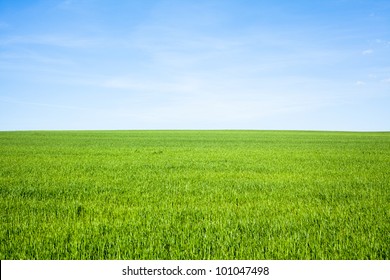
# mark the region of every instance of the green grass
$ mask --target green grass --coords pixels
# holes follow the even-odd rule
[[[301,131],[68,131],[32,132],[0,132],[0,202],[1,218],[0,241],[0,259],[390,259],[390,133],[305,132]]]

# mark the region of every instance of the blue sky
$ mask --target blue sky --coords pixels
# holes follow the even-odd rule
[[[106,0],[26,1],[0,0],[0,130],[103,129],[290,129],[315,130],[390,131],[390,0],[375,0],[284,1],[240,0],[176,0],[110,1]]]

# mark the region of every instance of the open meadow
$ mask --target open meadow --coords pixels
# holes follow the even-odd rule
[[[1,217],[0,240],[0,259],[275,259],[390,259],[390,133],[316,132],[294,131],[30,131],[26,132],[0,132],[0,201]]]

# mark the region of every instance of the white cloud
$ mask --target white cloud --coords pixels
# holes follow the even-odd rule
[[[199,82],[197,79],[185,76],[181,77],[172,78],[169,80],[164,81],[159,78],[155,78],[151,77],[149,81],[144,78],[137,79],[130,76],[122,76],[120,77],[115,77],[107,79],[99,85],[105,88],[127,90],[141,92],[166,93],[187,93],[189,92],[193,93],[198,90]]]
[[[383,83],[387,83],[390,84],[390,78],[389,78],[382,80]]]
[[[365,55],[369,55],[373,53],[374,51],[372,49],[369,49],[362,51],[362,54]]]
[[[26,44],[43,45],[47,45],[59,47],[74,48],[86,48],[95,46],[103,43],[95,39],[85,38],[81,38],[65,36],[49,35],[30,35],[28,36],[14,36],[3,39],[0,40],[0,45]]]
[[[57,109],[79,110],[84,110],[82,111],[91,110],[91,108],[78,106],[74,106],[59,104],[43,103],[37,102],[33,102],[21,101],[17,99],[4,97],[0,97],[2,102],[8,103],[10,104],[25,105],[30,106],[43,107]]]
[[[385,47],[389,47],[390,45],[390,41],[389,41],[385,39],[377,39],[373,42],[380,46]]]
[[[367,84],[363,81],[359,80],[357,81],[356,81],[355,85],[358,86],[363,86]]]
[[[74,62],[68,59],[60,57],[54,57],[46,55],[42,55],[35,52],[30,51],[26,50],[28,51],[14,52],[6,52],[0,53],[0,59],[4,61],[1,62],[7,62],[5,61],[12,63],[13,68],[15,69],[16,67],[17,62],[23,61],[23,67],[25,67],[27,61],[28,62],[35,62],[41,64],[45,64],[68,65],[74,65]]]

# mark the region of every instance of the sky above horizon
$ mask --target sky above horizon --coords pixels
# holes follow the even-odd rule
[[[327,1],[297,0],[258,1],[254,0],[153,0],[135,1],[81,0],[52,1],[30,0],[12,1],[0,0],[0,130],[147,129],[237,129],[390,131],[390,0],[331,0]]]

